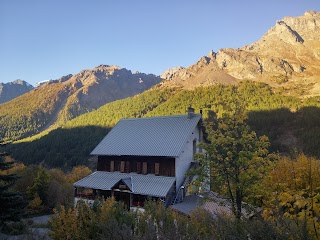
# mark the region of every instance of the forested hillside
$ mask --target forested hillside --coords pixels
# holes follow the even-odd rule
[[[247,110],[249,125],[260,135],[266,134],[271,140],[271,150],[287,153],[294,151],[300,151],[306,154],[320,157],[319,145],[320,125],[320,97],[302,99],[290,96],[286,96],[274,91],[268,84],[243,81],[237,86],[226,85],[198,88],[194,90],[185,90],[178,88],[165,88],[158,86],[139,95],[107,104],[92,112],[80,116],[68,122],[61,127],[39,138],[31,138],[6,146],[4,149],[12,153],[16,160],[26,163],[42,163],[49,167],[61,167],[68,169],[79,164],[86,164],[90,153],[93,149],[111,128],[122,118],[129,118],[165,115],[184,114],[188,106],[194,107],[198,113],[203,108],[203,117],[206,118],[209,110],[215,112],[219,118],[224,114],[236,111],[240,101]]]
[[[25,137],[31,134],[37,133],[43,129],[50,120],[56,113],[67,97],[68,93],[62,85],[55,84],[51,85],[45,85],[40,89],[36,89],[21,96],[13,100],[0,105],[0,142],[10,141]]]
[[[103,106],[104,104],[138,94],[152,87],[161,81],[161,78],[152,74],[146,74],[138,72],[133,73],[129,70],[117,66],[101,65],[95,68],[82,71],[75,75],[68,75],[56,80],[49,81],[38,88],[11,101],[0,105],[0,143],[14,141],[37,134],[42,131],[51,128],[56,128],[69,120]]]
[[[16,160],[29,164],[37,164],[42,163],[49,167],[61,167],[66,170],[72,166],[82,164],[86,164],[90,153],[93,149],[107,133],[121,118],[134,117],[139,117],[166,101],[176,90],[171,88],[160,91],[156,88],[134,97],[116,101],[106,105],[97,110],[74,119],[68,122],[61,127],[52,131],[46,135],[28,138],[22,141],[3,147],[3,149],[12,153]]]

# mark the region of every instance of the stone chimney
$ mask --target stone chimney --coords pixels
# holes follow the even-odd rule
[[[193,117],[194,111],[194,107],[193,109],[190,105],[187,110],[188,115],[188,119],[191,119]]]

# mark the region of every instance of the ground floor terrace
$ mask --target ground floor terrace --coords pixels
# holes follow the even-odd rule
[[[77,188],[79,189],[75,189],[75,204],[76,206],[77,202],[81,200],[86,202],[91,206],[93,206],[95,200],[104,199],[111,197],[114,197],[116,201],[123,202],[127,209],[141,208],[145,207],[144,206],[145,201],[150,200],[159,200],[163,202],[165,202],[166,198],[148,196],[144,195],[137,194],[133,194],[129,192],[125,191],[115,191],[117,190],[110,191],[95,189],[89,189]]]
[[[74,195],[76,204],[80,199],[85,201],[92,206],[95,200],[96,199],[103,198],[114,197],[116,201],[121,201],[130,209],[139,207],[143,208],[146,200],[148,199],[161,200],[166,206],[170,205],[175,195],[175,177],[160,176],[156,176],[152,174],[143,175],[141,174],[131,173],[111,172],[97,171],[74,183],[75,190]]]

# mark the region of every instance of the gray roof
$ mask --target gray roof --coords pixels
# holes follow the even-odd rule
[[[132,185],[132,181],[131,177],[129,178],[122,178],[122,182],[124,182],[131,191],[133,190]]]
[[[175,157],[179,156],[188,138],[193,132],[201,118],[201,114],[192,114],[191,119],[186,115],[165,116],[145,118],[125,119],[120,120],[100,143],[96,147],[91,153],[93,155],[117,155],[140,156],[160,156]]]
[[[175,182],[175,177],[157,176],[151,174],[145,175],[133,173],[107,172],[101,171],[97,171],[80,180],[73,184],[76,187],[80,187],[97,189],[104,190],[111,190],[112,187],[121,180],[127,184],[131,184],[132,193],[137,194],[153,196],[158,197],[165,197]],[[130,178],[130,181],[127,179]]]

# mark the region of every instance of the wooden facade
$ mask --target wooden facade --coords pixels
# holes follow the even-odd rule
[[[109,172],[118,171],[124,173],[130,173],[132,172],[140,174],[153,174],[161,176],[175,176],[175,158],[163,157],[156,157],[134,156],[99,156],[98,158],[97,171],[105,171]]]

